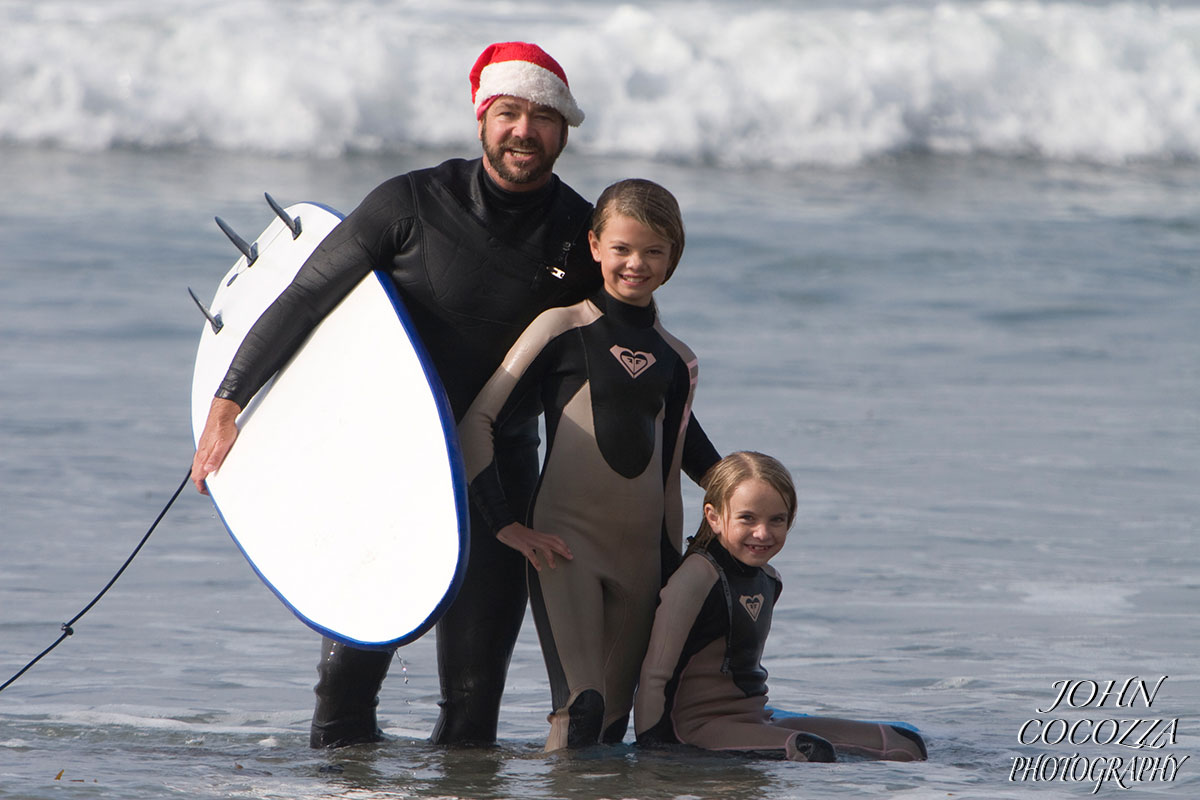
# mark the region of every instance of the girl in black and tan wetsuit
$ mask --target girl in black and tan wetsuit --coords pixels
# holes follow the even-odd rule
[[[636,681],[663,577],[677,565],[682,543],[681,469],[698,479],[719,457],[689,417],[698,368],[693,352],[661,327],[651,296],[669,277],[680,259],[685,239],[677,203],[667,190],[649,181],[631,180],[609,186],[598,200],[589,239],[593,257],[600,262],[604,288],[580,304],[543,313],[525,331],[465,415],[460,432],[471,498],[500,540],[525,554],[535,570],[528,572],[531,602],[550,678],[553,707],[547,750],[621,740],[626,730]],[[540,402],[546,421],[547,451],[531,514],[510,504],[495,471],[493,434]]]
[[[739,452],[722,459],[705,478],[704,520],[682,563],[662,591],[637,694],[635,728],[639,745],[682,743],[707,749],[771,753],[796,761],[834,761],[836,751],[889,760],[922,760],[927,756],[923,740],[916,732],[890,724],[817,717],[774,718],[767,704],[766,672],[760,663],[774,607],[782,587],[778,573],[767,563],[783,546],[796,512],[796,494],[789,474],[779,461],[759,453]]]

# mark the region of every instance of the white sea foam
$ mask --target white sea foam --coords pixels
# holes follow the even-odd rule
[[[839,5],[792,2],[539,3],[507,4],[462,0],[431,4],[409,0],[178,0],[163,4],[144,0],[45,0],[0,6],[0,142],[89,150],[202,146],[234,151],[321,155],[471,145],[473,138],[466,73],[487,41],[522,38],[539,41],[563,63],[589,119],[572,137],[579,152],[638,155],[724,165],[854,164],[878,156],[917,151],[1114,162],[1200,158],[1200,10],[1195,4],[980,2]]]

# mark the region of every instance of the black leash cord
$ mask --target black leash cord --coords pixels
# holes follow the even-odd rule
[[[34,658],[18,672],[0,686],[0,693],[7,688],[66,639],[74,633],[73,627],[112,587],[137,555],[168,511],[190,481],[191,469],[189,468],[188,474],[159,514],[141,540],[120,568],[99,593],[74,617],[61,625],[62,634],[56,641]]]

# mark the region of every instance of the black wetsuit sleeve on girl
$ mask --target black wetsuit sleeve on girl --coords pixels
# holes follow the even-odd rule
[[[689,419],[685,434],[682,466],[683,470],[693,482],[702,486],[702,479],[709,469],[719,461],[721,456],[711,442],[697,419],[693,410]]]

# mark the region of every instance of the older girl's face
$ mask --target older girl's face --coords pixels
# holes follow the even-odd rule
[[[649,305],[654,291],[665,281],[670,264],[671,242],[640,222],[628,216],[613,214],[605,223],[599,236],[593,231],[589,231],[589,242],[593,258],[599,263],[605,289],[611,296],[628,304],[645,307]]]
[[[724,547],[734,558],[750,566],[763,566],[784,547],[789,529],[789,516],[786,502],[777,490],[761,479],[751,479],[739,484],[730,497],[724,512],[720,512],[711,504],[705,504],[704,513],[708,522]]]

